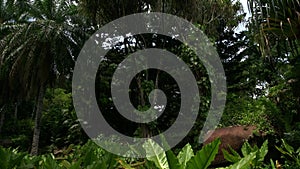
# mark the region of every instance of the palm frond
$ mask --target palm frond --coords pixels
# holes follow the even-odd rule
[[[78,45],[82,43],[78,41],[82,40],[82,38],[77,36],[82,34],[83,29],[74,27],[76,21],[76,17],[74,14],[78,15],[75,11],[70,1],[56,0],[35,0],[26,13],[26,17],[30,18],[26,22],[15,19],[13,22],[5,22],[4,24],[0,24],[0,32],[5,32],[5,34],[1,34],[0,45],[0,60],[1,72],[7,74],[0,77],[6,78],[9,82],[10,89],[11,93],[19,93],[23,96],[32,96],[36,94],[38,86],[41,82],[49,82],[54,79],[49,78],[58,73],[52,69],[54,69],[54,63],[58,68],[59,74],[69,74],[74,64],[74,51],[79,52],[77,51]]]
[[[248,5],[251,10],[253,19],[252,20],[259,30],[257,37],[261,37],[265,40],[258,40],[261,47],[265,49],[262,53],[267,54],[269,50],[269,38],[273,36],[277,37],[278,39],[285,40],[287,39],[293,41],[298,41],[300,37],[300,5],[299,0],[272,0],[268,1],[254,0],[249,0]],[[290,45],[291,49],[295,49],[295,47]]]

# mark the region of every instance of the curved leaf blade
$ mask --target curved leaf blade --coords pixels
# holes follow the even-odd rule
[[[148,160],[154,162],[157,167],[161,169],[169,169],[169,167],[167,159],[166,154],[163,149],[157,143],[150,139],[143,144],[143,148],[146,150],[147,158]]]
[[[215,140],[209,144],[208,144],[201,149],[201,150],[197,152],[195,156],[191,158],[191,159],[187,164],[187,168],[190,169],[204,169],[208,168],[208,167],[214,159],[216,155],[218,152],[219,146],[221,142],[220,143],[220,139],[217,139]]]

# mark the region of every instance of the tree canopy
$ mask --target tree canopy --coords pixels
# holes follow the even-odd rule
[[[121,17],[137,13],[161,12],[178,16],[190,22],[205,33],[217,51],[224,67],[227,84],[227,103],[219,127],[234,125],[254,125],[276,144],[283,139],[289,143],[299,147],[300,139],[300,78],[300,4],[298,0],[248,0],[248,5],[252,16],[249,20],[245,20],[245,14],[239,1],[223,0],[115,0],[108,1],[99,0],[0,0],[0,146],[2,138],[11,140],[10,147],[19,147],[23,150],[28,151],[33,155],[63,148],[70,144],[82,144],[87,141],[87,137],[81,128],[74,109],[71,96],[72,86],[72,78],[76,60],[85,42],[100,28],[110,22]],[[180,89],[173,77],[166,72],[156,69],[150,69],[144,70],[135,75],[131,82],[128,94],[134,107],[140,111],[148,110],[151,106],[148,100],[149,94],[155,89],[160,89],[165,92],[168,102],[161,117],[148,124],[132,122],[121,115],[116,108],[112,100],[111,89],[112,77],[118,66],[123,60],[133,53],[150,48],[156,48],[166,50],[176,55],[187,64],[192,71],[201,94],[197,119],[191,131],[175,148],[181,148],[188,143],[195,149],[202,147],[198,142],[199,134],[202,128],[211,104],[211,84],[207,71],[193,50],[188,46],[175,38],[157,34],[146,34],[130,35],[117,39],[117,43],[113,43],[103,61],[99,66],[95,81],[97,101],[105,118],[114,129],[130,137],[146,138],[164,132],[174,123],[179,114],[181,98]],[[247,24],[246,29],[238,32],[237,27],[242,23]]]

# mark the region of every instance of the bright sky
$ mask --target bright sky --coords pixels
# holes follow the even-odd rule
[[[247,0],[238,0],[242,3],[244,11],[245,12],[247,13],[246,18],[247,19],[251,16],[248,9]],[[242,22],[239,27],[237,27],[236,31],[238,32],[246,29],[244,24]]]

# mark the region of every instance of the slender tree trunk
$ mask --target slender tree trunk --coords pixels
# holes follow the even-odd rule
[[[18,107],[20,103],[19,98],[15,104],[14,118],[14,123],[16,124],[18,116]]]
[[[158,68],[155,81],[155,85],[154,88],[157,89],[158,89],[159,77],[160,70]],[[153,99],[153,101],[151,102],[156,103],[157,101],[157,94],[155,91]]]
[[[32,155],[36,155],[38,154],[39,140],[40,135],[41,121],[43,105],[43,100],[45,92],[45,86],[43,85],[41,85],[39,89],[38,97],[37,102],[35,118],[34,134],[33,135],[32,145],[30,154]]]
[[[145,104],[144,98],[143,94],[144,95],[142,87],[142,86],[141,82],[142,83],[140,75],[138,75],[137,79],[137,83],[139,90],[139,98],[138,96],[139,100],[139,104],[142,106],[146,105]],[[145,137],[146,129],[147,128],[146,124],[140,124],[141,132],[141,136],[144,137]]]
[[[0,120],[0,134],[1,136],[2,128],[4,123],[5,115],[5,110],[4,112],[5,104],[0,110],[1,117]]]

